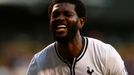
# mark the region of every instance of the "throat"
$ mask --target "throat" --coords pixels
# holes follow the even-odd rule
[[[69,63],[67,64],[73,64],[75,57],[73,58],[66,58],[67,61],[65,61]]]
[[[83,37],[81,45],[79,44],[66,44],[68,45],[58,44],[57,42],[57,45],[58,53],[65,59],[70,63],[73,63],[74,59],[75,58],[79,57],[83,50],[84,46],[84,43],[85,41]]]
[[[61,56],[70,61],[74,59],[74,58],[79,56],[82,50],[83,49],[76,47],[78,46],[72,45],[68,47],[67,46],[59,47],[59,51],[60,55],[63,55]]]

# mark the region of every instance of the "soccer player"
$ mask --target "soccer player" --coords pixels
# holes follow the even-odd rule
[[[84,4],[79,0],[53,0],[50,5],[49,9],[50,23],[50,28],[54,38],[54,40],[56,41],[49,45],[41,51],[35,54],[30,63],[29,66],[27,73],[27,75],[127,75],[126,69],[125,68],[124,63],[122,59],[116,50],[110,45],[102,42],[96,39],[88,37],[82,36],[80,33],[80,31],[85,23],[85,18],[86,13]]]

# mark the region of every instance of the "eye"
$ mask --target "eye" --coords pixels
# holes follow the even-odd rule
[[[73,15],[73,13],[67,12],[65,12],[64,15],[68,17],[74,16]]]
[[[53,18],[55,18],[59,16],[61,14],[58,12],[53,12],[52,15]]]

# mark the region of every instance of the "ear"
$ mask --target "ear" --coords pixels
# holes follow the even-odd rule
[[[82,29],[83,25],[84,27],[85,22],[85,18],[83,17],[81,18],[79,18],[79,29]]]

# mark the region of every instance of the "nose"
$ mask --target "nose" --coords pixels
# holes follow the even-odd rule
[[[62,14],[60,15],[55,19],[60,20],[65,20],[65,16]]]

